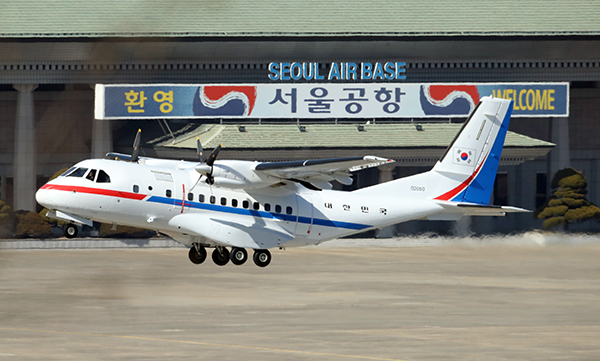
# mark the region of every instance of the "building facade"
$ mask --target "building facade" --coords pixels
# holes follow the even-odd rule
[[[600,146],[596,139],[600,101],[600,6],[590,2],[520,1],[468,1],[450,5],[444,1],[416,2],[377,1],[351,9],[346,2],[238,1],[219,6],[160,1],[141,1],[133,5],[115,1],[32,3],[4,1],[0,17],[0,152],[1,198],[17,209],[35,209],[34,191],[56,171],[88,157],[101,157],[110,150],[125,151],[137,127],[149,128],[150,139],[184,128],[185,120],[167,123],[156,121],[111,121],[94,119],[94,84],[192,83],[207,84],[277,83],[269,77],[269,64],[281,62],[315,62],[325,73],[332,62],[405,62],[405,81],[413,83],[570,82],[569,117],[512,119],[510,131],[546,142],[546,152],[517,162],[502,162],[494,195],[495,203],[534,209],[550,196],[550,180],[555,172],[569,165],[584,172],[588,180],[588,199],[600,205]],[[541,222],[527,214],[511,216],[505,220],[479,219],[470,221],[472,230],[479,233],[522,231],[541,227]],[[428,169],[433,161],[425,160],[420,163],[401,162],[393,169],[372,170],[357,176],[358,187],[378,181],[401,177]],[[425,226],[415,222],[399,227],[400,232],[446,231],[454,225],[443,223]],[[382,156],[399,151],[385,148],[366,149],[357,143],[339,147],[347,153],[374,149]],[[308,158],[332,156],[307,146],[299,154]],[[599,224],[590,222],[580,226],[580,230],[597,231]],[[302,119],[281,119],[281,123],[301,123]],[[320,123],[333,126],[331,119]],[[223,123],[228,119],[204,122]]]

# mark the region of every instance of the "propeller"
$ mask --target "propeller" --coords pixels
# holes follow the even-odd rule
[[[197,137],[197,144],[196,142],[197,150],[197,156],[200,161],[201,162],[205,162],[205,161],[203,157],[203,148],[200,141],[199,137]]]
[[[141,129],[138,129],[138,131],[135,138],[133,146],[133,152],[131,158],[131,162],[137,162],[139,157],[139,151],[141,139]]]
[[[201,163],[195,166],[195,170],[200,173],[200,177],[192,189],[197,185],[203,175],[205,175],[207,179],[206,182],[211,185],[214,184],[213,170],[213,166],[216,159],[222,147],[222,144],[219,144],[210,154],[207,159],[204,159],[203,154],[203,149],[199,138],[197,138],[197,155]]]

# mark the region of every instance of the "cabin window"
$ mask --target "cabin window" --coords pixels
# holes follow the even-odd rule
[[[189,201],[193,201],[194,197],[193,193],[188,193],[188,197],[187,197]]]
[[[281,213],[282,209],[283,208],[279,205],[276,205],[275,208],[275,212],[277,213]]]
[[[91,169],[85,178],[93,182],[95,178],[97,170],[96,169],[92,169],[92,171]]]
[[[172,196],[172,191],[169,189],[167,189],[166,192],[166,196],[169,198],[173,197]]]
[[[110,179],[109,175],[102,170],[99,170],[96,180],[97,183],[110,183]],[[149,186],[149,190],[152,190],[151,186],[150,188]]]
[[[242,203],[244,209],[248,209],[249,207],[249,202],[248,200],[244,200]]]
[[[215,204],[216,202],[216,197],[213,195],[211,195],[210,198],[210,202],[211,204]]]
[[[254,202],[253,204],[253,208],[254,210],[258,210],[260,207],[260,206],[259,202]]]
[[[271,207],[269,203],[265,203],[264,206],[264,210],[268,212],[270,211]]]
[[[77,169],[66,176],[71,177],[83,177],[86,172],[87,172],[88,168],[77,168]]]
[[[220,202],[220,203],[222,206],[226,206],[227,202],[227,199],[225,197],[221,197]]]
[[[135,193],[139,193],[139,186],[137,185],[133,185],[133,192]]]
[[[286,214],[291,215],[293,212],[293,210],[291,206],[287,206],[286,209]]]
[[[199,194],[199,202],[203,203],[205,202],[205,198],[204,194]]]
[[[231,204],[232,202],[232,207],[237,207],[238,205],[238,200],[236,199],[232,199]]]
[[[59,176],[63,177],[61,176],[66,176],[76,169],[76,167],[70,167],[69,169],[64,172]]]

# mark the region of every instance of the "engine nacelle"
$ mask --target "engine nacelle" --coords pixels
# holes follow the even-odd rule
[[[238,189],[242,188],[247,189],[266,187],[280,182],[280,179],[272,176],[258,174],[253,170],[257,162],[225,160],[224,161],[214,162],[212,176],[214,181],[213,185],[218,187]]]

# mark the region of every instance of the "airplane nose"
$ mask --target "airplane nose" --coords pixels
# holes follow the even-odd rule
[[[44,187],[42,187],[36,192],[35,197],[37,202],[41,205],[47,208],[51,208],[51,206],[48,201],[49,201],[48,196],[48,190],[44,189]]]

